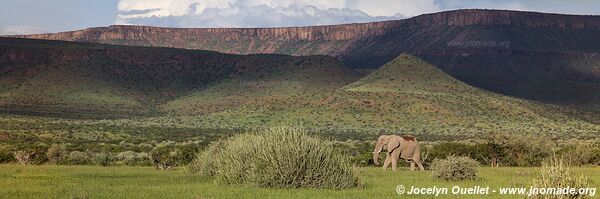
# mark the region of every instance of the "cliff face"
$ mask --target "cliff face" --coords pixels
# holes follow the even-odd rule
[[[556,51],[594,52],[600,51],[600,31],[600,16],[581,16],[493,10],[459,10],[423,15],[403,20],[370,23],[306,27],[276,28],[165,28],[141,26],[114,26],[51,34],[23,35],[17,37],[52,40],[75,41],[130,45],[167,47],[208,50],[238,54],[258,54],[327,55],[337,57],[348,65],[358,67],[377,67],[405,52],[416,54],[459,54],[474,47],[455,50],[456,46],[449,48],[448,42],[467,42],[478,41],[509,42],[509,47],[485,46],[484,52],[495,54],[494,50],[501,49]],[[482,53],[479,48],[476,53]]]
[[[44,34],[21,36],[16,37],[51,40],[91,42],[132,45],[169,47],[220,51],[221,52],[241,54],[263,54],[276,53],[298,55],[309,55],[322,54],[329,55],[338,53],[346,41],[367,36],[384,34],[386,30],[398,25],[394,22],[378,22],[376,23],[310,27],[278,28],[205,28],[201,29],[185,28],[166,28],[139,26],[127,26],[119,25],[52,34]]]
[[[567,15],[557,14],[552,14],[529,12],[523,12],[503,10],[461,10],[457,11],[451,11],[424,15],[413,18],[419,24],[439,24],[451,26],[488,25],[486,26],[503,25],[529,27],[542,28],[540,27],[551,28],[580,29],[589,28],[600,29],[600,16],[594,16]]]
[[[135,26],[114,26],[88,29],[63,33],[17,36],[28,38],[106,43],[128,45],[169,47],[208,50],[237,54],[257,54],[326,55],[336,57],[350,67],[379,67],[403,53],[415,54],[435,64],[450,75],[476,86],[506,94],[533,99],[557,101],[562,102],[564,98],[578,98],[584,93],[597,92],[600,87],[599,61],[596,55],[600,53],[600,16],[583,16],[495,10],[457,10],[423,15],[403,20],[358,24],[306,27],[282,28],[166,28]],[[560,91],[550,90],[539,95],[540,88],[563,88],[567,91],[569,86],[575,87],[578,92],[564,95]],[[580,97],[586,101],[600,101],[600,97]]]
[[[245,42],[249,40],[278,41],[291,40],[300,41],[346,41],[368,36],[384,34],[393,29],[401,27],[405,28],[427,26],[454,26],[458,27],[475,25],[494,26],[501,25],[522,27],[576,29],[600,29],[600,16],[589,16],[567,15],[495,10],[459,10],[423,15],[403,20],[356,24],[304,27],[276,28],[165,28],[142,26],[135,26],[117,25],[106,27],[92,28],[76,31],[58,33],[15,36],[28,38],[73,41],[81,41],[115,43],[121,40],[147,42],[147,45],[157,45],[167,47],[186,47],[185,44],[189,42],[209,42],[213,41],[240,42]],[[161,38],[163,43],[155,43]]]
[[[180,38],[171,38],[174,39],[197,39],[201,40],[218,39],[226,41],[238,41],[253,38],[259,40],[268,40],[272,39],[283,40],[329,41],[346,40],[370,34],[381,34],[385,29],[394,24],[394,22],[377,22],[375,23],[355,24],[328,26],[306,27],[278,28],[167,28],[140,26],[115,25],[107,27],[85,29],[85,30],[51,34],[32,35],[27,37],[43,39],[83,41],[126,40],[153,40],[154,36],[162,35],[166,34],[174,36],[183,36]],[[203,36],[217,36],[214,38],[203,38]]]

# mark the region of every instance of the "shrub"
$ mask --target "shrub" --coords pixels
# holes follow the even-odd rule
[[[589,143],[577,142],[577,143],[566,146],[557,151],[557,155],[558,153],[565,162],[566,160],[568,164],[573,166],[594,165],[600,165],[600,143]]]
[[[179,151],[177,150],[173,150],[167,147],[157,147],[151,151],[150,156],[152,162],[156,169],[161,170],[165,170],[170,169],[178,165],[178,159]]]
[[[29,165],[40,164],[44,163],[47,159],[44,153],[38,150],[29,151],[27,150],[21,150],[13,153],[13,155],[14,159],[18,161],[20,164],[25,165]]]
[[[100,153],[96,153],[92,155],[93,160],[95,164],[102,166],[109,166],[113,160],[113,157],[112,153],[108,152],[102,152]]]
[[[150,165],[149,162],[150,158],[148,154],[146,153],[138,153],[131,151],[123,151],[125,152],[121,152],[116,156],[116,160],[121,162],[126,165]]]
[[[141,153],[136,153],[136,157],[137,161],[136,165],[143,166],[150,166],[152,165],[151,160],[149,153],[145,152],[139,152]]]
[[[33,156],[34,154],[33,152],[21,151],[17,151],[15,152],[14,153],[14,159],[16,159],[20,164],[24,165],[28,165],[33,164],[34,160]]]
[[[178,164],[185,165],[186,165],[194,161],[198,153],[199,149],[198,145],[194,144],[187,144],[180,148],[177,155],[178,155],[177,160],[178,158]]]
[[[435,159],[444,159],[451,156],[466,156],[471,157],[473,158],[477,156],[476,150],[476,146],[462,143],[452,142],[441,142],[443,143],[436,144],[429,150],[429,154],[430,158]]]
[[[596,141],[591,147],[592,152],[590,156],[590,163],[597,166],[600,166],[600,141]]]
[[[471,158],[462,156],[450,156],[444,159],[435,159],[431,166],[433,177],[437,179],[448,180],[458,180],[475,179],[479,163]]]
[[[213,143],[201,153],[199,153],[195,159],[188,167],[188,172],[194,174],[198,174],[206,176],[214,176],[216,171],[215,164],[215,159],[220,156],[221,146],[223,145],[222,141]]]
[[[361,185],[351,165],[348,157],[343,155],[331,143],[308,135],[301,130],[289,128],[273,128],[261,133],[243,134],[235,136],[222,143],[215,144],[199,156],[197,163],[201,167],[195,169],[210,175],[214,173],[216,182],[222,184],[240,184],[263,187],[288,188],[330,188],[334,189],[354,187]],[[215,152],[220,147],[219,153],[211,154]]]
[[[505,147],[505,153],[506,155],[503,162],[507,163],[507,165],[512,166],[526,167],[531,166],[540,166],[543,161],[552,156],[553,146],[553,142],[546,138],[535,138],[528,136],[513,136],[513,138],[509,139]]]
[[[354,165],[363,167],[375,165],[373,160],[373,156],[372,152],[366,152],[361,154],[353,156],[351,160]],[[383,153],[383,155],[381,155],[380,159],[385,159],[387,153]]]
[[[125,152],[120,152],[116,157],[117,161],[120,161],[124,163],[122,164],[129,165],[134,165],[136,161],[136,156],[135,152],[131,151],[123,151]]]
[[[575,188],[577,191],[581,188],[586,188],[590,187],[590,183],[588,179],[582,176],[578,178],[574,177],[570,170],[568,166],[563,164],[563,160],[559,158],[554,157],[542,164],[541,172],[537,178],[533,181],[532,186],[542,188]],[[529,198],[554,198],[558,199],[563,198],[567,199],[585,198],[585,196],[578,193],[573,194],[568,192],[567,194],[551,195],[545,195],[537,194]]]
[[[66,161],[67,164],[78,165],[82,165],[87,164],[91,161],[90,160],[86,153],[79,151],[73,151],[71,152],[70,152]]]
[[[48,148],[46,155],[47,158],[50,163],[58,164],[62,163],[68,154],[67,150],[65,145],[59,145],[55,144]]]
[[[0,148],[0,163],[7,163],[15,160],[13,154],[8,150],[4,148]]]

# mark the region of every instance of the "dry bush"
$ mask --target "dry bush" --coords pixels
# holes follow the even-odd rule
[[[479,163],[473,159],[469,157],[461,156],[449,156],[444,159],[438,159],[434,160],[431,166],[432,173],[434,178],[439,179],[451,181],[472,179],[476,179],[477,170],[479,166]]]
[[[532,186],[538,188],[566,188],[568,187],[577,189],[590,187],[590,183],[588,179],[582,176],[578,178],[573,175],[570,170],[569,166],[564,164],[561,158],[554,157],[549,160],[543,163],[540,174],[533,182]],[[557,194],[535,195],[529,197],[531,198],[538,199],[577,199],[586,198],[586,196],[578,193],[574,194],[567,193],[569,194]]]
[[[29,165],[34,164],[35,160],[34,156],[35,154],[35,152],[20,151],[16,151],[13,155],[14,155],[14,159],[16,159],[20,164],[25,165]]]

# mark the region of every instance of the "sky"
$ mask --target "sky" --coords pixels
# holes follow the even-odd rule
[[[28,34],[65,31],[118,24],[147,25],[169,27],[275,27],[321,25],[377,21],[406,18],[422,14],[449,10],[469,8],[504,9],[571,14],[600,15],[600,1],[596,0],[477,0],[321,0],[1,0],[0,5],[0,35]]]

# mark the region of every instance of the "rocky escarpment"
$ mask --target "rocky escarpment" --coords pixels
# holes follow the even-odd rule
[[[211,50],[228,53],[243,54],[260,54],[327,55],[336,57],[352,67],[378,67],[406,51],[415,54],[462,54],[470,50],[469,54],[478,53],[499,54],[498,50],[518,50],[584,52],[600,52],[600,16],[582,16],[496,10],[457,10],[423,15],[403,20],[356,24],[304,27],[276,28],[167,28],[140,26],[113,26],[50,34],[24,35],[14,37],[54,40],[92,42],[116,44]],[[468,42],[508,42],[508,46],[489,45],[468,46],[463,44]],[[458,42],[456,46],[448,46],[449,42]],[[458,45],[464,47],[456,51]]]
[[[340,54],[345,48],[330,49],[329,51],[321,49],[305,49],[306,46],[285,46],[295,44],[292,42],[326,42],[330,45],[339,44],[340,41],[350,42],[357,41],[363,38],[383,35],[395,32],[399,29],[447,26],[453,27],[478,26],[504,26],[534,28],[553,28],[567,30],[589,29],[594,30],[600,29],[600,16],[582,16],[495,10],[458,10],[431,14],[427,14],[404,20],[356,24],[304,27],[274,28],[165,28],[155,27],[118,25],[106,27],[92,28],[76,31],[57,33],[14,36],[19,37],[39,39],[73,41],[97,42],[119,44],[188,48],[246,53],[274,53],[290,48],[288,54],[326,54],[333,55]],[[222,45],[235,48],[227,51]],[[268,44],[259,44],[264,41]],[[320,45],[324,48],[328,45]],[[345,45],[346,48],[352,45]]]
[[[368,35],[375,35],[384,34],[386,30],[396,26],[395,22],[377,22],[373,23],[326,26],[281,28],[168,28],[118,25],[52,34],[44,34],[21,36],[16,37],[51,40],[94,42],[116,44],[184,48],[191,49],[212,50],[229,53],[244,54],[268,54],[273,53],[297,55],[329,55],[338,54],[350,45],[346,41],[364,37]]]

